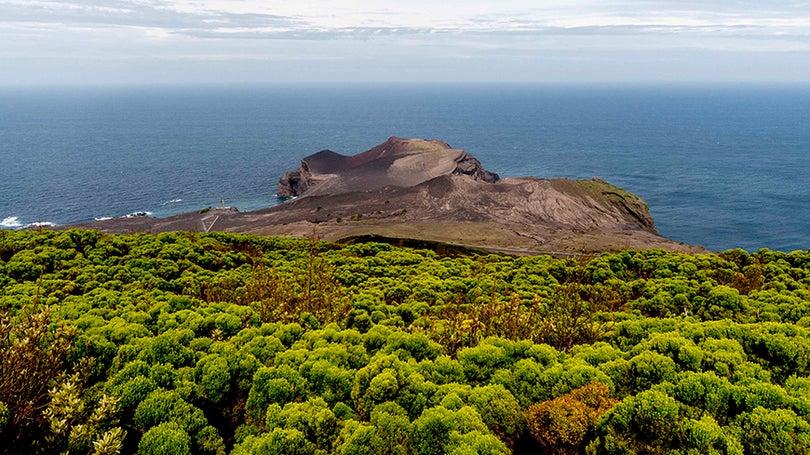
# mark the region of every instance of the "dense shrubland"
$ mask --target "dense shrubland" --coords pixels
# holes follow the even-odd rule
[[[105,235],[92,231],[71,230],[62,232],[0,232],[0,436],[4,453],[303,454],[639,453],[798,454],[810,452],[810,252],[740,251],[692,256],[655,251],[629,251],[583,259],[519,258],[492,255],[443,257],[433,251],[405,249],[374,243],[339,246],[316,241],[220,234]]]

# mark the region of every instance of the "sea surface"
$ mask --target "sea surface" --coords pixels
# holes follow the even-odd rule
[[[786,251],[810,248],[810,87],[723,86],[489,86],[327,86],[0,88],[0,227],[11,229],[37,224],[65,224],[143,212],[161,217],[225,203],[245,211],[277,205],[276,183],[283,171],[297,167],[302,157],[327,148],[343,154],[356,154],[386,140],[389,136],[439,138],[476,156],[488,169],[505,176],[590,178],[596,176],[636,193],[647,201],[661,235],[714,250],[742,248],[753,252],[761,248]]]

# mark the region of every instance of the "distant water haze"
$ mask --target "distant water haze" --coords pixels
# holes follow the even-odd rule
[[[17,228],[36,223],[62,224],[139,213],[163,216],[227,203],[244,211],[276,205],[276,183],[283,171],[296,168],[302,157],[326,148],[348,155],[364,151],[392,136],[438,138],[477,157],[487,169],[504,176],[599,178],[638,194],[647,201],[662,236],[720,251],[728,248],[792,250],[810,247],[810,88],[746,86],[639,87],[507,86],[399,86],[313,86],[0,89],[0,228]]]

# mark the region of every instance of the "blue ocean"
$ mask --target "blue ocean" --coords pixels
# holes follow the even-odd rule
[[[309,86],[53,88],[0,89],[0,228],[18,228],[36,224],[64,224],[144,212],[160,217],[225,203],[246,211],[276,205],[275,184],[283,171],[297,167],[302,157],[326,148],[345,154],[359,153],[393,136],[439,138],[476,156],[488,169],[505,176],[590,178],[596,176],[636,193],[647,201],[661,235],[714,250],[742,248],[753,252],[761,248],[786,251],[810,248],[810,87],[710,86],[589,87],[577,86],[357,86]]]

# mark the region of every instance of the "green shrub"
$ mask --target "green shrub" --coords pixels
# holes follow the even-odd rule
[[[473,388],[467,400],[471,406],[475,408],[488,428],[503,441],[513,444],[521,434],[526,424],[523,411],[514,396],[502,385],[497,384]]]
[[[173,422],[166,422],[152,428],[143,435],[138,445],[138,453],[145,455],[191,455],[191,439],[186,431],[180,426]]]
[[[227,359],[217,354],[210,354],[201,359],[197,364],[195,374],[199,392],[201,396],[215,403],[222,401],[231,388],[231,371]]]
[[[305,438],[304,434],[295,429],[289,429],[275,428],[270,432],[255,436],[249,436],[241,443],[236,445],[233,451],[233,455],[311,455],[315,453],[315,446]]]

